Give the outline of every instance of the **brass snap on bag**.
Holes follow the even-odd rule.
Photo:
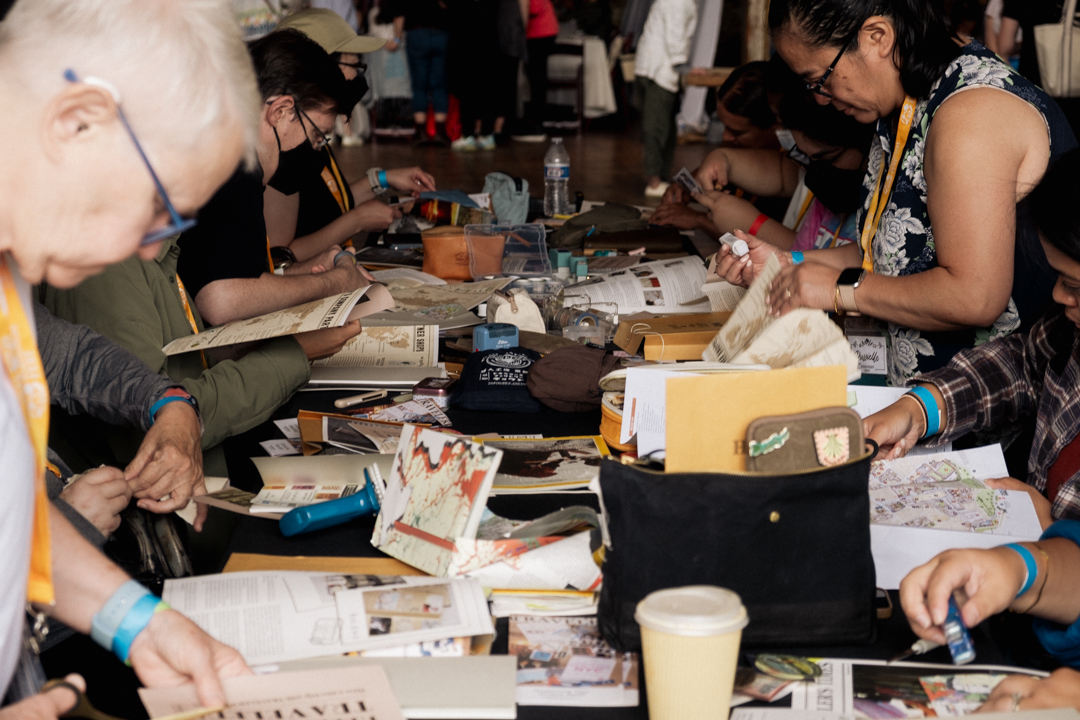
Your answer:
[[[601,463],[600,478],[608,541],[603,567],[604,576],[598,611],[600,628],[605,639],[620,651],[640,650],[640,631],[633,615],[638,602],[654,590],[691,585],[714,585],[732,590],[741,597],[750,618],[741,641],[748,646],[811,646],[872,643],[875,632],[875,571],[871,552],[868,477],[877,446],[842,464],[788,473],[666,473],[608,460]]]

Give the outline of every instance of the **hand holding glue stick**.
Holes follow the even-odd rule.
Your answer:
[[[749,247],[746,241],[737,237],[731,233],[726,233],[719,238],[719,242],[728,247],[732,254],[740,258],[749,253]]]

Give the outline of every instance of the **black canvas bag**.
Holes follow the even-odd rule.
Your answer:
[[[599,603],[599,626],[606,640],[621,651],[640,650],[640,630],[633,617],[637,603],[649,593],[664,588],[705,584],[728,588],[740,594],[751,621],[742,634],[743,644],[762,646],[807,646],[872,643],[875,631],[875,572],[871,550],[868,481],[872,451],[863,456],[838,466],[787,475],[704,473],[666,474],[606,459],[601,465],[600,482],[610,541],[603,565],[604,578]]]

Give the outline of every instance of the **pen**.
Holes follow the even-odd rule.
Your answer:
[[[889,664],[902,660],[915,655],[920,655],[942,646],[940,644],[929,640],[921,639],[913,644],[910,648],[893,657],[886,662]]]
[[[385,398],[389,392],[385,390],[375,390],[368,392],[336,400],[334,404],[336,408],[343,409],[371,400]]]

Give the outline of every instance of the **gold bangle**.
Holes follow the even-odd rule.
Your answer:
[[[1032,543],[1033,547],[1041,554],[1045,562],[1046,569],[1043,575],[1043,581],[1039,588],[1036,596],[1034,602],[1025,609],[1017,612],[1024,614],[1028,613],[1041,602],[1041,597],[1048,581],[1050,565],[1050,560],[1048,554],[1036,543]]]
[[[834,299],[834,313],[837,315],[841,315],[841,312],[838,306],[840,290],[838,283],[835,288]]]
[[[902,394],[900,399],[907,398],[914,402],[918,407],[920,411],[920,417],[922,417],[924,421],[924,425],[919,434],[920,438],[923,436],[928,426],[928,418],[927,411],[922,402],[918,398],[918,397],[910,393]]]

